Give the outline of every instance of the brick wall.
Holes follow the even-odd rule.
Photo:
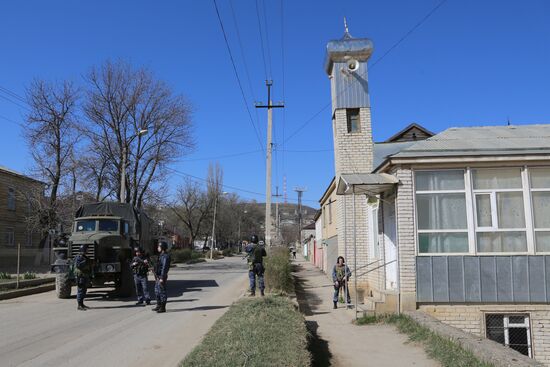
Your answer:
[[[484,315],[487,313],[496,313],[511,314],[516,313],[525,314],[529,314],[531,326],[532,347],[533,355],[535,359],[550,366],[550,305],[537,305],[516,304],[512,305],[420,305],[419,309],[438,319],[444,323],[478,336],[485,337],[485,326]]]
[[[414,212],[413,191],[412,172],[410,167],[397,166],[390,172],[399,179],[399,184],[397,190],[396,202],[397,224],[397,233],[399,253],[399,275],[402,306],[402,310],[414,310],[416,307],[416,277],[415,258],[416,254],[415,245],[415,223]]]
[[[336,183],[339,182],[340,175],[352,173],[368,173],[372,171],[373,159],[373,147],[370,108],[364,107],[359,110],[360,129],[356,133],[347,133],[347,124],[346,109],[339,109],[335,110],[333,122],[333,133],[335,152],[335,161]],[[354,265],[354,247],[353,234],[355,229],[357,260],[357,268],[368,264],[368,232],[367,201],[365,196],[355,196],[355,227],[354,225],[353,196],[349,196],[338,196],[336,203],[337,211],[338,255],[346,257],[347,264],[353,271]],[[361,283],[366,282],[366,276],[358,278]]]

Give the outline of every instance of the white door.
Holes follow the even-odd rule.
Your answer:
[[[396,238],[396,227],[395,204],[395,196],[390,196],[392,197],[385,198],[383,202],[384,235],[384,241],[385,263],[387,264],[385,268],[386,289],[397,290],[397,263],[395,261],[390,264],[387,263],[397,259]]]

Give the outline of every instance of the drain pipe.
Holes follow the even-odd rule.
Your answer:
[[[397,292],[397,315],[401,315],[401,290],[400,267],[400,252],[399,239],[398,212],[398,207],[397,203],[398,197],[398,193],[396,192],[394,203],[395,221],[395,229],[396,237],[395,235],[396,249],[396,258]]]

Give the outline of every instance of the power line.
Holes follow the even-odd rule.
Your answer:
[[[265,53],[263,35],[261,24],[260,14],[259,9],[259,5],[258,0],[255,1],[256,9],[256,13],[257,19],[260,38],[263,64],[264,68],[265,78],[266,80],[270,79],[268,76],[267,70]]]
[[[0,118],[4,119],[4,120],[16,125],[20,127],[24,127],[22,126],[24,125],[16,121],[2,115],[0,115]]]
[[[280,150],[280,151],[292,153],[312,153],[327,152],[331,152],[335,149],[331,148],[327,148],[325,149],[307,150]]]
[[[443,5],[447,2],[447,0],[443,0],[439,3],[429,12],[417,23],[407,32],[379,58],[372,63],[369,67],[371,70],[380,62],[390,53],[396,48],[407,38],[426,21]]]
[[[9,95],[14,98],[15,98],[24,103],[27,104],[27,102],[25,98],[16,93],[12,91],[7,88],[0,86],[0,91],[4,92],[4,93]]]
[[[19,107],[28,111],[30,111],[30,108],[15,101],[1,94],[0,93],[0,98],[1,98]]]
[[[208,183],[208,179],[203,178],[184,172],[178,170],[170,167],[164,167],[167,169],[178,175],[185,177],[187,177],[196,181]],[[264,197],[265,197],[265,193],[261,193],[237,187],[224,184],[222,184],[222,187],[225,188],[257,196]],[[318,202],[318,200],[304,199],[302,200],[312,202]]]
[[[232,0],[229,1],[232,17],[236,31],[238,42],[243,63],[248,84],[250,91],[252,97],[254,102],[257,100],[255,95],[250,76],[249,70],[244,51],[244,49],[237,20],[237,19]],[[259,117],[257,109],[255,109],[256,121],[257,126],[260,134],[261,139],[263,140],[263,133],[262,126],[259,121]]]
[[[238,72],[236,66],[233,56],[223,24],[216,0],[213,0],[217,16],[223,35],[224,39],[230,58],[231,62],[238,84],[250,121],[253,128],[259,144],[262,150],[264,150],[261,140],[255,125],[249,108],[247,103],[246,98]]]
[[[284,0],[280,0],[280,16],[281,22],[280,26],[281,30],[281,55],[282,77],[282,91],[283,101],[287,102],[286,101],[285,88],[285,58],[284,35]],[[283,108],[282,131],[282,149],[283,153],[282,156],[282,169],[283,177],[286,173],[285,160],[285,139],[286,117],[286,112]]]
[[[262,152],[262,150],[253,150],[255,151],[250,151],[231,154],[216,156],[200,158],[194,158],[179,160],[181,162],[186,162],[201,161],[212,160],[228,158],[254,154],[257,153]]]
[[[442,0],[433,8],[417,23],[408,31],[396,42],[379,58],[372,63],[369,67],[371,70],[375,65],[379,63],[390,53],[396,48],[415,31],[437,11],[448,0]],[[295,136],[302,130],[321,113],[332,105],[330,101],[329,103],[325,105],[302,124],[284,141],[287,142]],[[339,91],[335,97],[339,96],[341,94],[349,88],[353,84],[349,84],[348,86]]]
[[[266,5],[264,0],[262,0],[262,4],[264,20],[264,26],[266,38],[266,48],[268,56],[267,61],[268,59],[269,75],[269,79],[272,79],[272,66],[270,49],[269,32],[269,28],[267,20],[266,9]]]

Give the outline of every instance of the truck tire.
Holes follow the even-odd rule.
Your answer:
[[[55,283],[56,294],[58,298],[63,299],[65,299],[70,298],[72,285],[70,280],[69,279],[69,274],[67,273],[59,273],[61,274],[56,274]]]
[[[121,264],[121,270],[120,279],[117,285],[117,291],[119,296],[125,298],[135,296],[135,287],[132,272],[128,263],[123,261]]]

